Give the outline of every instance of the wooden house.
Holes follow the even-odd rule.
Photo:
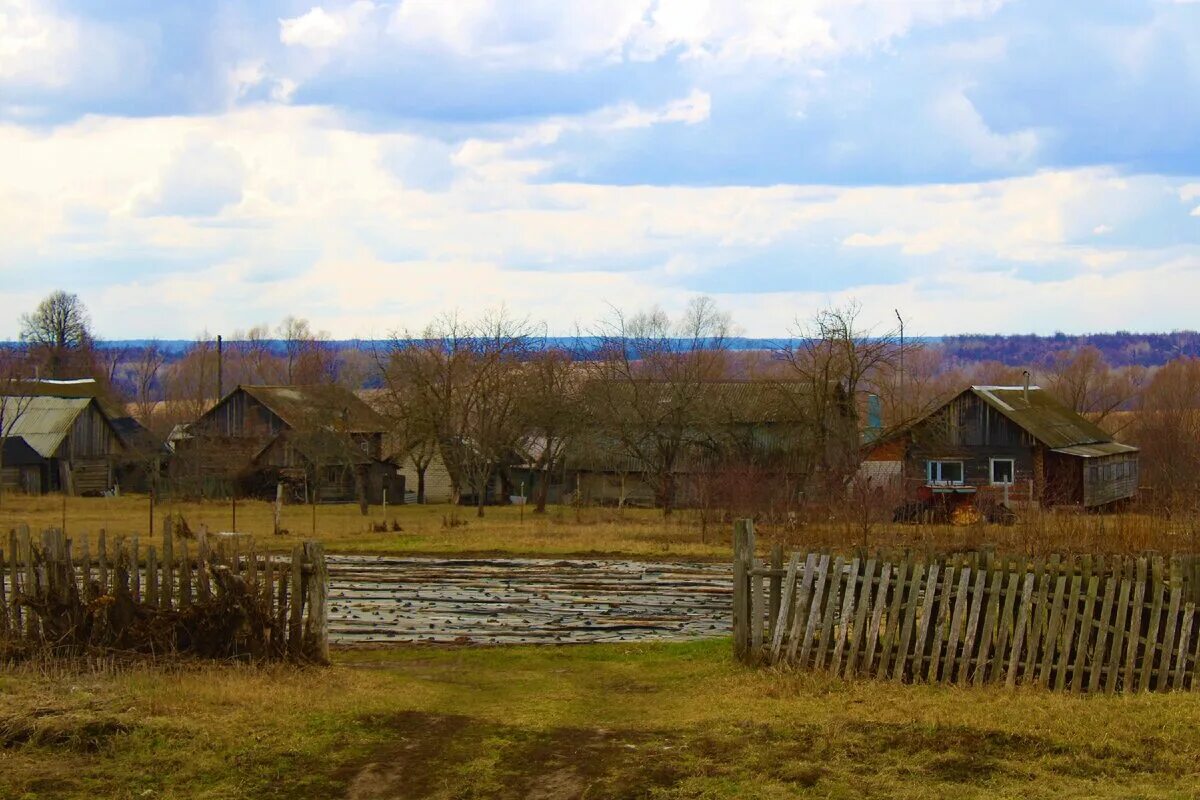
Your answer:
[[[903,478],[908,494],[918,498],[980,496],[1003,502],[1097,508],[1134,497],[1138,483],[1138,448],[1118,442],[1095,424],[1057,401],[1039,386],[1019,386],[971,386],[913,424],[875,445],[867,460],[875,472],[897,474]]]
[[[235,476],[239,484],[273,495],[275,481],[297,484],[305,494],[326,501],[344,501],[364,497],[369,502],[380,503],[384,489],[398,503],[403,496],[403,482],[394,464],[382,458],[383,439],[387,426],[382,417],[355,394],[338,386],[265,386],[239,385],[192,425],[176,445],[176,453],[191,461],[201,460],[201,470],[213,475]]]
[[[58,397],[38,395],[8,395],[0,398],[0,417],[3,421],[5,463],[2,478],[5,488],[15,488],[34,493],[62,491],[72,495],[95,495],[111,490],[114,485],[114,462],[123,455],[124,446],[109,417],[95,397]]]

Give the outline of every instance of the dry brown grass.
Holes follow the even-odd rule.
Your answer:
[[[915,686],[746,669],[731,660],[728,641],[665,645],[435,649],[415,647],[338,654],[333,669],[157,666],[102,672],[0,673],[0,729],[12,737],[0,747],[0,797],[76,798],[545,797],[779,798],[790,797],[1184,797],[1200,785],[1200,694],[1079,697],[1036,690]]]
[[[682,510],[667,518],[655,510],[552,506],[544,516],[511,506],[487,508],[485,518],[476,518],[473,509],[441,505],[389,507],[386,517],[377,505],[364,518],[355,504],[317,506],[315,532],[331,552],[373,554],[489,554],[563,556],[607,556],[668,560],[724,560],[730,557],[732,520],[702,525],[699,512]],[[875,524],[867,530],[853,522],[832,518],[805,523],[763,519],[758,522],[758,539],[764,549],[777,540],[795,548],[895,547],[937,552],[993,547],[1000,553],[1135,553],[1153,549],[1162,553],[1200,551],[1200,519],[1189,517],[1169,519],[1144,513],[1094,514],[1051,510],[1026,513],[1011,527],[983,523],[965,526]],[[65,527],[76,542],[85,534],[94,542],[101,528],[110,536],[138,534],[143,545],[159,541],[158,532],[148,537],[149,502],[146,496],[128,495],[117,498],[67,498]],[[286,535],[273,536],[273,506],[267,502],[242,500],[237,505],[237,530],[253,534],[260,547],[288,551],[294,543],[314,536],[312,506],[285,505],[282,520]],[[63,524],[62,496],[6,495],[0,508],[0,532],[24,522],[36,530]],[[156,511],[159,522],[166,513],[182,514],[193,530],[205,525],[212,532],[232,529],[232,508],[228,502],[162,502]]]

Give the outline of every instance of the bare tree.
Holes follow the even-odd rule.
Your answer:
[[[154,412],[157,405],[157,396],[160,390],[160,373],[166,361],[166,355],[158,341],[152,341],[136,351],[130,371],[130,378],[133,388],[135,409],[138,420],[148,428],[154,427]]]
[[[705,385],[726,376],[728,367],[728,340],[732,326],[728,315],[718,309],[709,297],[695,298],[677,320],[671,320],[660,308],[630,316],[616,310],[591,333],[600,344],[594,358],[586,363],[589,378],[583,398],[601,439],[608,439],[614,452],[641,465],[644,474],[653,487],[656,502],[668,516],[677,501],[677,471],[691,452],[709,440],[714,423],[711,405],[712,394]]]
[[[480,321],[469,323],[452,313],[437,318],[419,337],[395,335],[388,349],[384,373],[397,407],[410,417],[404,424],[418,433],[418,442],[436,441],[451,481],[453,500],[457,503],[468,485],[475,493],[478,513],[482,517],[487,489],[501,463],[507,458],[520,434],[517,414],[519,407],[513,382],[515,369],[529,349],[528,324],[511,318],[502,309],[486,314]]]
[[[307,319],[289,316],[277,327],[277,335],[283,341],[284,349],[283,376],[287,384],[327,384],[335,382],[337,377],[337,362],[336,353],[329,343],[329,334],[324,331],[314,331]]]
[[[787,402],[795,405],[794,417],[805,421],[806,432],[804,449],[798,462],[804,485],[819,488],[826,499],[841,498],[847,485],[858,469],[862,458],[860,395],[879,390],[879,379],[893,371],[899,354],[897,334],[891,331],[877,335],[860,327],[858,321],[859,307],[853,304],[846,307],[822,310],[810,322],[798,324],[794,340],[778,348],[778,355],[789,368],[791,380],[780,387]]]
[[[47,371],[51,378],[72,377],[71,370],[79,368],[79,356],[90,350],[94,341],[88,311],[78,296],[61,290],[54,292],[41,301],[34,312],[21,315],[20,339],[31,350],[31,354]]]
[[[570,352],[563,348],[547,346],[543,343],[529,358],[521,371],[522,415],[526,451],[534,455],[533,466],[539,476],[535,492],[535,513],[545,513],[551,477],[559,471],[567,444],[580,428],[581,414],[579,399],[578,370]]]
[[[1063,350],[1051,354],[1041,372],[1045,379],[1047,390],[1061,402],[1080,413],[1088,414],[1098,422],[1130,403],[1139,392],[1146,379],[1146,369],[1138,367],[1111,369],[1100,350],[1092,345],[1077,349]]]
[[[1168,363],[1158,370],[1143,392],[1135,421],[1130,427],[1130,438],[1141,448],[1140,461],[1141,478],[1153,489],[1153,498],[1163,509],[1175,514],[1200,512],[1197,500],[1200,495],[1200,359],[1182,358]]]

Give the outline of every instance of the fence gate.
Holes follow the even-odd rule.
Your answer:
[[[1003,556],[984,551],[930,557],[899,550],[836,556],[827,552],[793,553],[785,566],[782,547],[774,547],[769,566],[756,559],[753,522],[739,519],[734,534],[734,644],[736,657],[749,663],[793,666],[838,676],[967,684],[1033,685],[1075,692],[1159,691],[1196,688],[1200,645],[1196,608],[1200,562],[1195,556],[1052,556],[1045,558]]]

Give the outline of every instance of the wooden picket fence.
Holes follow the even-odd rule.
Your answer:
[[[327,595],[328,575],[322,544],[311,541],[295,545],[290,557],[257,552],[251,536],[198,534],[191,546],[187,538],[176,537],[169,521],[164,525],[161,551],[154,546],[140,547],[138,535],[109,537],[101,530],[95,554],[91,552],[87,536],[77,544],[56,529],[46,530],[36,540],[25,525],[8,532],[7,548],[0,547],[0,655],[39,652],[74,654],[99,650],[168,654],[187,653],[204,657],[327,663],[328,657]]]
[[[1200,592],[1200,558],[1143,556],[1006,557],[985,551],[936,557],[891,551],[842,555],[794,552],[785,567],[782,548],[775,546],[769,566],[754,557],[755,541],[752,521],[738,520],[734,538],[734,636],[736,657],[751,663],[797,667],[847,677],[964,684],[1032,685],[1074,692],[1116,692],[1200,689],[1200,615],[1195,614]]]

